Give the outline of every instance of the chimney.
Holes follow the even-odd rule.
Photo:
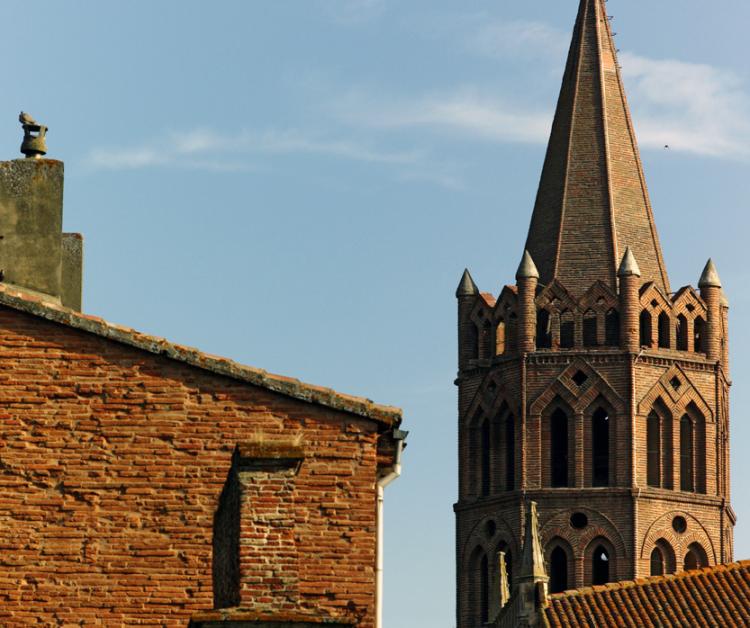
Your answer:
[[[33,293],[76,310],[81,310],[83,247],[81,234],[62,233],[64,162],[42,157],[46,154],[46,127],[37,123],[28,114],[22,113],[19,117],[24,129],[24,138],[21,149],[27,158],[0,162],[0,281],[24,291]]]

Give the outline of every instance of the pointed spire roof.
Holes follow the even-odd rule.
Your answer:
[[[479,295],[479,291],[467,268],[465,270],[456,291],[456,297]]]
[[[604,0],[581,0],[526,246],[536,262],[542,284],[557,278],[575,295],[581,295],[598,279],[615,289],[618,264],[627,246],[631,247],[640,264],[644,281],[652,281],[668,294],[669,286],[636,140],[617,60],[615,47]]]
[[[523,256],[516,274],[516,279],[527,279],[532,278],[539,279],[540,276],[537,268],[528,250],[526,250]]]
[[[712,259],[709,259],[703,271],[699,281],[699,288],[708,287],[716,287],[721,288],[722,286],[716,267]]]
[[[527,504],[527,510],[525,520],[525,531],[520,568],[518,578],[519,581],[541,581],[545,582],[548,580],[546,572],[541,542],[539,536],[539,527],[536,502],[530,501]]]
[[[641,271],[630,247],[627,247],[619,268],[618,271],[618,276],[623,277],[630,276],[641,277]]]

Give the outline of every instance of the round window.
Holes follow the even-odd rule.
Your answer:
[[[486,523],[486,525],[485,529],[487,537],[491,539],[495,535],[496,531],[496,523],[492,520],[491,520]]]
[[[577,512],[572,515],[570,519],[570,523],[573,528],[577,529],[581,529],[585,528],[588,524],[588,520],[587,515],[581,512]]]
[[[672,526],[675,531],[680,534],[684,533],[687,529],[687,522],[685,518],[681,516],[676,516],[672,522]]]

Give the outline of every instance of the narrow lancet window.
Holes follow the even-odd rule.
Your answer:
[[[643,310],[640,315],[640,343],[642,347],[650,348],[652,344],[652,319],[651,315],[647,310]]]
[[[682,491],[694,491],[695,487],[694,482],[694,470],[693,466],[694,460],[694,442],[693,423],[688,415],[684,415],[680,422],[680,487]]]
[[[688,332],[688,321],[684,315],[680,315],[677,317],[676,330],[677,349],[683,351],[689,351]]]
[[[568,415],[561,409],[557,409],[552,414],[550,418],[550,431],[551,441],[550,445],[551,463],[551,485],[556,488],[568,486]]]
[[[592,310],[588,310],[584,313],[583,320],[583,343],[585,347],[594,347],[598,345],[597,330],[597,314]]]
[[[564,548],[557,546],[552,552],[550,556],[550,582],[549,580],[550,593],[559,593],[568,589],[568,558]]]
[[[515,489],[515,423],[514,416],[508,412],[506,417],[505,428],[506,468],[506,490],[511,491]]]
[[[652,551],[650,559],[650,576],[659,576],[664,575],[665,570],[664,567],[664,558],[660,549],[657,547]]]
[[[480,455],[481,463],[480,467],[481,495],[485,497],[490,495],[491,463],[491,432],[489,420],[485,419],[482,423],[481,427],[480,444],[481,450]]]
[[[610,556],[606,549],[600,545],[595,550],[593,554],[592,575],[592,585],[600,585],[607,584],[610,580]]]
[[[605,344],[608,346],[619,346],[620,342],[620,317],[617,310],[611,309],[605,314]]]
[[[694,321],[694,352],[704,352],[703,342],[705,323],[704,319],[701,317],[696,317]]]
[[[537,314],[536,346],[539,349],[551,348],[551,318],[548,311],[544,309],[540,309]]]
[[[668,315],[664,312],[659,314],[658,321],[658,344],[659,348],[670,348],[670,320]]]
[[[609,446],[610,418],[608,413],[603,409],[600,408],[594,412],[592,419],[592,447],[593,469],[593,486],[598,487],[602,487],[609,486],[609,459],[610,455]]]
[[[653,410],[649,415],[647,421],[647,481],[649,487],[661,487],[661,470],[660,466],[661,452],[661,423],[660,418]]]

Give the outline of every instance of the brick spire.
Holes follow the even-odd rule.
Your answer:
[[[627,247],[631,248],[640,265],[643,281],[651,281],[668,293],[669,283],[654,222],[634,131],[616,57],[616,51],[603,0],[581,0],[578,14],[526,246],[537,266],[542,284],[557,278],[576,295],[582,294],[598,279],[615,289],[617,268]]]

